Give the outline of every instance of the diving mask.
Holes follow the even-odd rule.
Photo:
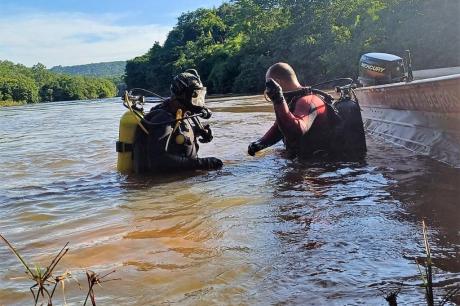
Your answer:
[[[195,107],[205,108],[205,99],[207,91],[207,88],[205,87],[201,87],[203,88],[195,89],[194,88],[191,99],[191,104]]]

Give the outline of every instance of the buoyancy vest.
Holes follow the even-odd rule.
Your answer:
[[[301,158],[324,157],[335,159],[352,160],[362,159],[367,151],[363,124],[359,104],[349,98],[341,99],[333,103],[328,102],[318,95],[316,95],[322,99],[326,107],[327,124],[322,124],[325,122],[320,122],[316,118],[309,130],[301,138],[297,146],[293,148],[287,147],[290,151]],[[292,100],[289,107],[292,113],[295,108],[295,104],[300,97],[298,96]]]
[[[161,157],[165,154],[170,154],[181,157],[192,158],[196,158],[199,147],[195,135],[193,128],[188,119],[179,121],[178,127],[175,129],[174,115],[161,106],[153,108],[144,118],[150,122],[154,123],[165,122],[172,122],[167,124],[150,127],[148,135],[138,127],[136,131],[133,147],[133,164],[135,173],[151,173],[161,166],[164,161]]]

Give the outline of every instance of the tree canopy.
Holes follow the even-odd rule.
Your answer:
[[[43,64],[36,64],[32,68],[28,68],[20,64],[15,64],[8,61],[0,61],[0,101],[18,101],[30,103],[34,103],[44,101],[63,101],[112,97],[116,95],[117,91],[115,84],[110,80],[102,78],[64,75],[50,72]]]
[[[81,75],[97,77],[107,77],[111,78],[115,77],[119,77],[123,75],[125,70],[126,61],[116,61],[112,62],[107,62],[87,64],[83,65],[65,66],[55,66],[48,70],[52,72],[74,75]]]
[[[272,64],[279,61],[288,62],[295,68],[302,82],[310,84],[336,77],[356,77],[359,58],[365,52],[384,52],[402,55],[407,48],[412,51],[414,69],[425,69],[460,65],[459,47],[460,25],[458,0],[270,0],[234,0],[212,9],[200,9],[182,14],[162,46],[156,41],[148,52],[127,62],[125,80],[128,88],[141,87],[163,94],[168,92],[170,79],[176,74],[188,68],[194,68],[198,70],[210,93],[253,93],[263,91],[265,70]]]

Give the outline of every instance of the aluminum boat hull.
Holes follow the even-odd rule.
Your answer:
[[[425,79],[404,83],[397,83],[368,87],[358,88],[355,92],[361,106],[365,128],[368,133],[375,135],[395,144],[403,146],[418,153],[428,156],[457,168],[460,168],[460,74]]]

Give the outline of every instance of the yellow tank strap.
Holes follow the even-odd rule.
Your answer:
[[[182,109],[178,109],[176,113],[176,119],[177,121],[173,131],[173,133],[177,130],[179,126],[181,121],[183,118],[183,113]]]
[[[182,109],[178,109],[176,113],[176,119],[177,121],[173,130],[170,134],[167,140],[165,147],[165,152],[168,152],[169,146],[170,141],[172,136],[179,127],[180,125],[180,123],[183,118],[183,113]]]

